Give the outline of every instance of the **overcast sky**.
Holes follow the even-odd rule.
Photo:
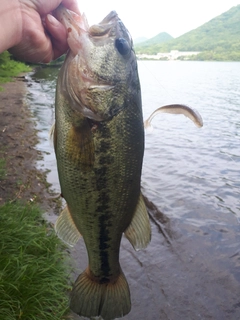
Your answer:
[[[240,0],[200,0],[196,1],[192,0],[120,0],[78,0],[80,11],[85,13],[90,24],[98,23],[112,10],[116,11],[123,22],[132,35],[133,39],[142,36],[149,38],[153,37],[161,32],[166,32],[175,37],[177,37],[185,33],[198,27],[233,7],[240,4]]]

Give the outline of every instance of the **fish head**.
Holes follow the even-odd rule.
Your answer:
[[[138,77],[136,56],[134,52],[132,39],[128,31],[120,19],[115,11],[110,12],[100,23],[89,27],[87,20],[85,15],[78,15],[62,7],[57,9],[56,16],[65,26],[68,32],[68,43],[70,48],[61,71],[61,89],[66,98],[70,101],[71,106],[75,111],[79,112],[85,117],[98,121],[110,119],[128,105],[132,96],[139,98],[140,92],[140,86]]]

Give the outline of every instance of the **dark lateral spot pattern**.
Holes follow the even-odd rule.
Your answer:
[[[99,249],[102,273],[101,282],[102,283],[108,282],[111,275],[111,270],[109,262],[109,250],[110,246],[109,244],[111,240],[109,229],[112,225],[111,220],[111,215],[109,203],[110,201],[109,193],[110,195],[109,184],[109,177],[108,167],[112,160],[112,156],[109,151],[111,148],[111,140],[110,133],[106,126],[102,125],[101,128],[104,138],[99,143],[99,147],[97,151],[99,156],[98,159],[98,166],[94,169],[96,178],[96,188],[99,194],[98,201],[97,200],[98,205],[95,213],[98,220],[99,232]]]

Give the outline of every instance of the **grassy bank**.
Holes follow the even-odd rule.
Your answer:
[[[5,89],[0,95],[1,106],[0,111],[0,233],[0,320],[60,320],[68,318],[68,299],[69,281],[68,276],[70,268],[67,264],[65,247],[56,236],[52,227],[43,220],[39,205],[48,207],[51,204],[47,201],[44,174],[35,169],[34,162],[38,156],[38,151],[33,147],[36,142],[34,127],[30,124],[29,113],[24,110],[23,100],[24,96],[24,82],[16,81],[4,85]]]
[[[5,83],[11,81],[13,77],[15,77],[19,75],[20,73],[24,72],[28,72],[32,69],[30,67],[23,63],[16,61],[12,59],[10,54],[6,51],[0,54],[0,83]],[[1,86],[0,89],[1,91]]]
[[[14,320],[18,319],[25,320],[56,320],[63,319],[68,309],[67,284],[68,283],[65,259],[62,246],[51,227],[44,222],[39,209],[31,205],[12,204],[8,203],[0,207],[0,313],[0,319],[9,320]]]

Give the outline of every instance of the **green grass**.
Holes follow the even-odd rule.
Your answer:
[[[5,83],[11,81],[13,76],[14,77],[18,75],[18,74],[23,72],[27,72],[31,71],[31,68],[25,64],[21,62],[16,61],[12,59],[10,54],[6,51],[0,54],[0,83]]]
[[[68,275],[70,270],[64,245],[56,236],[52,227],[43,220],[41,211],[36,207],[29,204],[11,203],[7,203],[0,207],[0,320],[59,320],[68,318],[68,301],[69,279]],[[22,63],[12,60],[8,52],[0,53],[0,83],[4,83],[9,81],[15,76],[22,72],[31,71],[29,67]],[[7,179],[6,160],[2,158],[3,150],[0,150],[0,179]]]
[[[55,320],[64,319],[68,309],[68,299],[67,295],[68,285],[68,279],[66,259],[62,244],[55,234],[51,227],[43,220],[39,209],[31,205],[11,204],[8,203],[0,207],[0,319],[3,320]]]

